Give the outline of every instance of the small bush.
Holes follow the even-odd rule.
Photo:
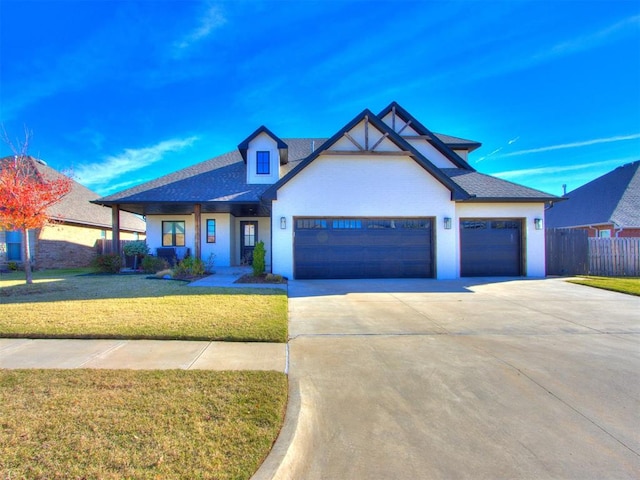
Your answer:
[[[205,263],[205,272],[208,273],[214,273],[214,266],[215,256],[217,256],[213,253],[211,253]]]
[[[256,245],[253,254],[253,264],[252,262],[253,272],[254,276],[259,276],[263,274],[265,270],[265,258],[266,254],[263,241],[259,241]]]
[[[271,283],[284,283],[282,275],[276,274],[270,274],[272,273],[265,275],[265,281]]]
[[[8,269],[12,271],[17,271],[18,269],[18,265],[16,262],[12,261],[10,262],[8,262]]]
[[[167,261],[162,258],[151,256],[145,256],[142,261],[141,265],[144,272],[147,273],[156,273],[160,271],[168,269],[169,265]]]
[[[118,254],[106,254],[104,255],[100,255],[96,258],[95,265],[98,270],[105,273],[119,273],[121,269],[122,265],[122,257]]]
[[[187,257],[180,262],[174,269],[174,278],[183,278],[195,276],[201,276],[205,274],[205,265],[203,261],[194,257]]]

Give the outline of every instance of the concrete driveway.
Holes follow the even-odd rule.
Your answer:
[[[254,478],[299,479],[567,479],[638,478],[640,467],[640,298],[570,284],[561,279],[513,280],[482,279],[454,281],[409,280],[323,281],[290,281],[290,403],[285,426],[269,458]]]

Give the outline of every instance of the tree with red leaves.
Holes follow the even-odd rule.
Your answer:
[[[23,260],[27,284],[32,284],[31,257],[29,242],[29,230],[43,228],[48,222],[47,209],[58,202],[71,190],[73,182],[69,177],[62,175],[56,178],[45,178],[37,168],[37,160],[27,154],[29,133],[25,133],[25,141],[16,150],[4,131],[4,139],[14,152],[14,156],[5,158],[0,160],[0,229],[20,231],[22,235]]]

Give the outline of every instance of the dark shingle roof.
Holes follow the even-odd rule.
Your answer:
[[[242,157],[238,149],[219,156],[117,193],[101,198],[99,203],[159,202],[259,202],[262,194],[270,185],[256,184],[246,184],[246,168]],[[284,139],[288,147],[289,162],[281,167],[283,175],[289,171],[311,153],[313,142],[317,149],[325,139]]]
[[[556,204],[546,212],[546,225],[554,228],[580,226],[597,225],[613,223],[621,227],[640,227],[640,160],[620,167],[580,187],[566,195],[567,201]]]
[[[474,171],[459,169],[446,168],[441,170],[454,181],[458,185],[473,197],[470,201],[548,201],[557,199],[556,196],[534,189]]]
[[[111,228],[112,224],[112,210],[89,202],[98,199],[99,195],[73,180],[71,191],[59,202],[48,209],[48,216],[54,220],[84,225]],[[145,232],[146,228],[145,222],[137,216],[127,212],[121,212],[121,229],[138,232]],[[28,157],[38,172],[45,180],[59,178],[63,175],[40,160],[32,157]],[[0,164],[8,159],[12,159],[13,157],[0,158]]]

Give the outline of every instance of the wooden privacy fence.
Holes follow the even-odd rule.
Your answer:
[[[96,250],[98,255],[102,255],[114,253],[113,250],[113,244],[111,239],[99,239],[96,243]],[[135,240],[120,240],[120,252],[123,252],[123,248],[125,244],[130,243]]]
[[[546,267],[547,275],[587,275],[614,276],[640,276],[640,238],[589,238],[586,230],[572,229],[550,229],[546,229]]]
[[[640,276],[640,238],[589,238],[589,274],[593,275],[610,276]]]
[[[547,275],[585,275],[589,273],[589,255],[588,234],[586,230],[553,228],[547,228],[546,233],[546,269]]]

